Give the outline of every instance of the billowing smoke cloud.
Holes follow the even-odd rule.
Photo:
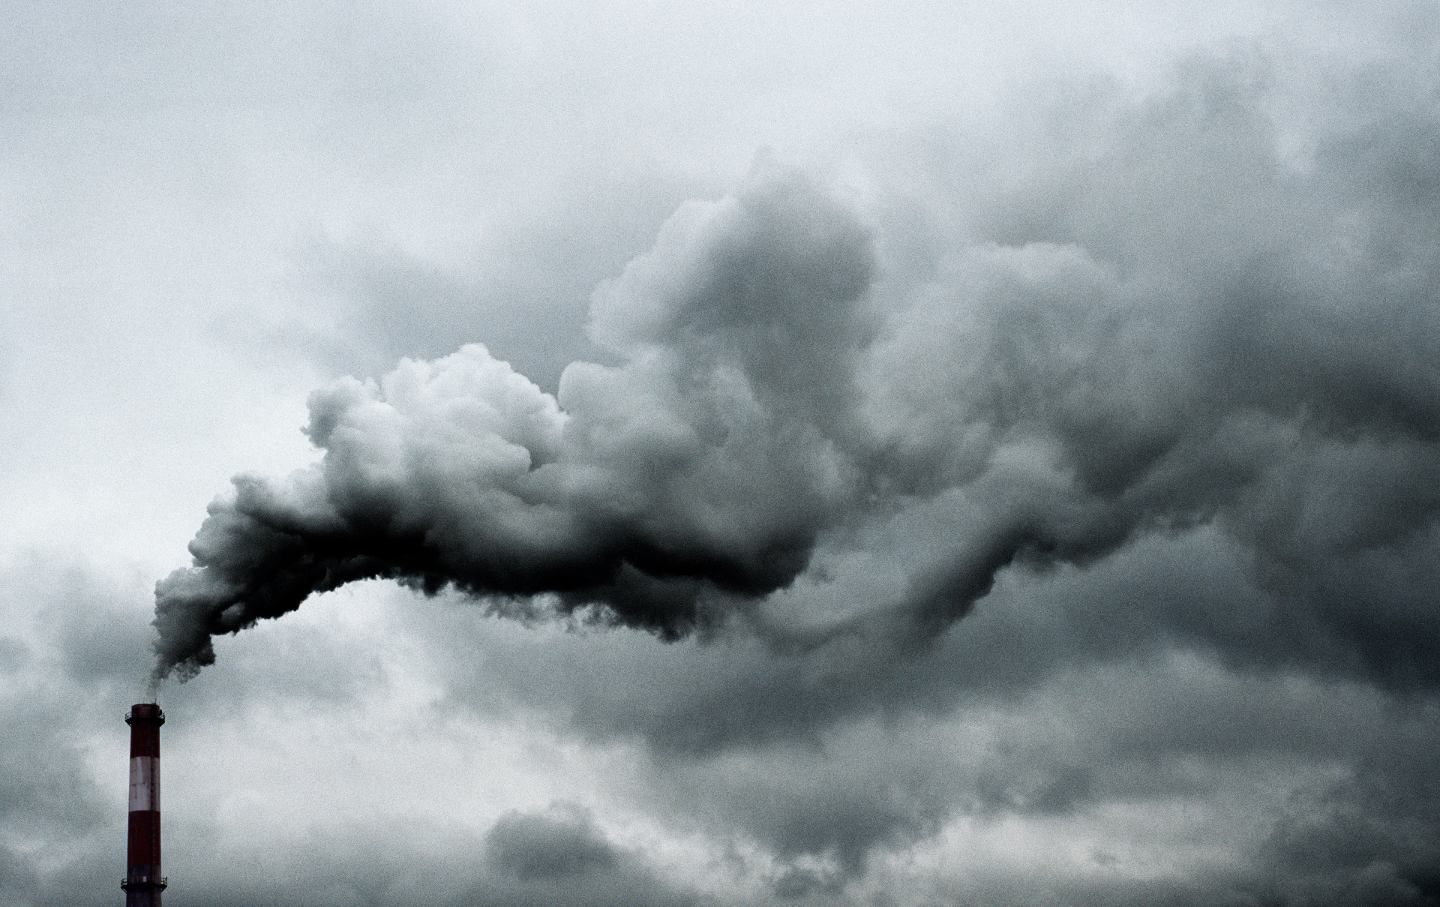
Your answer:
[[[1433,609],[1376,607],[1395,564],[1384,552],[1432,547],[1440,498],[1440,333],[1433,308],[1440,276],[1432,217],[1394,188],[1429,170],[1410,136],[1317,135],[1305,161],[1287,159],[1254,84],[1216,68],[1189,74],[1182,90],[1083,135],[1032,176],[1042,192],[990,191],[963,223],[908,247],[882,223],[797,174],[762,166],[732,199],[682,206],[647,252],[593,297],[591,333],[621,364],[572,363],[552,397],[474,344],[436,362],[405,361],[378,382],[343,379],[313,395],[308,435],[325,454],[318,464],[280,480],[246,475],[215,505],[191,547],[196,562],[157,587],[157,678],[213,662],[212,638],[294,610],[311,594],[364,578],[388,577],[431,592],[451,586],[505,608],[595,612],[671,639],[734,613],[785,642],[817,645],[838,634],[869,633],[902,646],[926,641],[966,614],[1006,568],[1100,559],[1143,534],[1213,524],[1243,543],[1292,616],[1294,658],[1327,658],[1401,686],[1440,680],[1423,655],[1440,635]],[[898,576],[873,603],[791,623],[771,607],[803,575],[811,592],[839,585],[816,555],[841,557],[877,540],[898,548]],[[1324,580],[1349,568],[1346,597]]]
[[[345,379],[312,395],[308,435],[326,453],[321,463],[279,481],[249,475],[236,478],[233,497],[215,503],[191,548],[196,564],[163,580],[157,589],[158,675],[191,672],[214,659],[211,638],[296,609],[309,594],[363,578],[387,576],[432,591],[451,585],[478,596],[521,598],[545,594],[560,609],[602,604],[617,620],[672,637],[694,629],[711,599],[758,596],[784,585],[804,569],[817,536],[855,506],[863,485],[856,425],[855,361],[869,333],[864,303],[874,267],[869,238],[853,216],[799,177],[768,171],[731,200],[685,206],[668,222],[656,246],[594,297],[593,334],[627,360],[618,368],[578,362],[567,369],[554,398],[475,344],[436,362],[406,361],[377,383]]]

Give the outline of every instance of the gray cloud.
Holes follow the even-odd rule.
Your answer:
[[[243,871],[232,864],[174,883],[191,897],[219,905],[244,904],[291,897],[316,905],[410,903],[453,905],[688,905],[710,903],[682,885],[673,884],[656,872],[644,855],[612,843],[585,810],[571,804],[558,803],[543,811],[505,813],[480,839],[449,828],[421,823],[412,826],[408,835],[395,836],[382,827],[357,827],[307,840],[304,853],[272,853],[249,841],[241,846],[256,864],[267,866],[266,872]],[[193,827],[185,830],[202,835],[208,847],[224,846],[215,828]]]
[[[1435,844],[1435,818],[1439,792],[1433,777],[1416,778],[1366,765],[1354,776],[1320,790],[1301,791],[1279,819],[1267,845],[1279,865],[1292,874],[1290,898],[1306,898],[1315,903],[1428,904],[1440,896],[1440,851]]]
[[[119,581],[55,551],[34,551],[0,561],[0,619],[8,634],[0,639],[0,726],[5,729],[0,759],[0,889],[8,903],[30,907],[83,900],[98,891],[118,891],[120,873],[115,871],[113,842],[123,838],[124,824],[119,789],[104,790],[89,759],[95,748],[124,753],[124,705],[135,691],[136,647],[146,637],[135,616],[145,608],[144,583],[135,575]]]
[[[493,875],[470,895],[477,904],[677,905],[701,903],[697,896],[663,882],[646,866],[641,856],[617,847],[608,841],[585,810],[570,804],[554,804],[548,812],[527,814],[511,813],[501,817],[486,835],[485,854]]]
[[[261,349],[287,348],[337,374],[383,374],[400,358],[439,358],[467,342],[483,342],[492,354],[553,393],[565,367],[573,361],[606,357],[584,334],[586,298],[596,284],[620,271],[637,250],[646,248],[669,213],[686,198],[686,189],[659,176],[644,181],[565,174],[547,189],[551,196],[523,212],[525,220],[507,224],[504,233],[474,235],[462,263],[439,263],[386,237],[314,235],[294,249],[288,305],[275,324],[259,328],[247,322],[227,324],[225,329],[253,335]],[[569,200],[579,193],[590,203],[577,211]]]

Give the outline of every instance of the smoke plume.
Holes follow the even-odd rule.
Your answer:
[[[476,343],[435,361],[405,360],[380,380],[342,379],[312,395],[307,435],[324,456],[285,479],[245,474],[213,505],[190,548],[195,560],[157,585],[157,676],[189,676],[214,660],[213,638],[295,610],[310,595],[366,578],[389,578],[431,593],[451,587],[499,607],[592,613],[672,639],[739,613],[761,631],[815,645],[837,633],[870,632],[903,645],[924,642],[967,613],[1005,569],[1092,562],[1144,534],[1214,524],[1252,548],[1257,569],[1295,606],[1299,657],[1316,657],[1335,633],[1367,639],[1362,669],[1429,684],[1437,673],[1366,630],[1395,619],[1327,596],[1314,579],[1384,545],[1424,544],[1440,510],[1435,447],[1440,438],[1440,336],[1433,311],[1438,255],[1402,206],[1377,206],[1375,189],[1356,183],[1352,145],[1320,142],[1307,171],[1285,162],[1252,88],[1215,72],[1114,127],[1051,164],[1069,189],[1054,195],[1041,167],[1034,196],[993,191],[963,225],[908,248],[877,219],[797,174],[765,165],[732,198],[682,206],[652,247],[593,296],[591,334],[620,364],[572,363],[552,397]],[[901,573],[883,598],[798,629],[759,606],[803,576],[821,590],[837,585],[816,564],[817,552],[839,559],[879,536],[902,540]],[[1440,634],[1422,608],[1405,633]],[[1368,481],[1373,495],[1336,492]],[[1383,136],[1363,150],[1383,155]]]
[[[451,585],[475,596],[519,598],[548,594],[563,609],[602,604],[616,620],[674,638],[697,626],[709,598],[755,597],[785,585],[804,569],[818,534],[855,506],[864,479],[854,417],[856,359],[869,333],[864,301],[874,270],[869,238],[852,215],[797,176],[764,174],[733,199],[684,207],[668,222],[655,247],[594,297],[594,336],[627,360],[618,368],[577,362],[564,373],[557,396],[548,395],[477,343],[435,362],[405,361],[378,382],[344,379],[312,395],[307,434],[326,454],[318,464],[279,480],[246,474],[235,479],[233,495],[214,503],[191,548],[196,566],[173,573],[157,586],[158,674],[191,673],[214,660],[211,638],[296,609],[311,594],[364,578],[389,577],[432,592]]]

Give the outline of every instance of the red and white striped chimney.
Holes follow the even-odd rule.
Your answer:
[[[125,719],[131,730],[131,747],[129,797],[128,866],[122,888],[126,893],[126,907],[160,907],[162,894],[167,883],[161,872],[160,753],[160,728],[166,718],[157,703],[134,704]]]

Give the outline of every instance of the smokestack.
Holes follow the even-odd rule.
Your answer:
[[[160,907],[162,894],[167,882],[161,873],[160,766],[159,755],[160,727],[165,721],[164,713],[155,702],[134,704],[124,720],[131,727],[131,748],[129,794],[128,859],[126,876],[121,888],[126,892],[126,907]]]

